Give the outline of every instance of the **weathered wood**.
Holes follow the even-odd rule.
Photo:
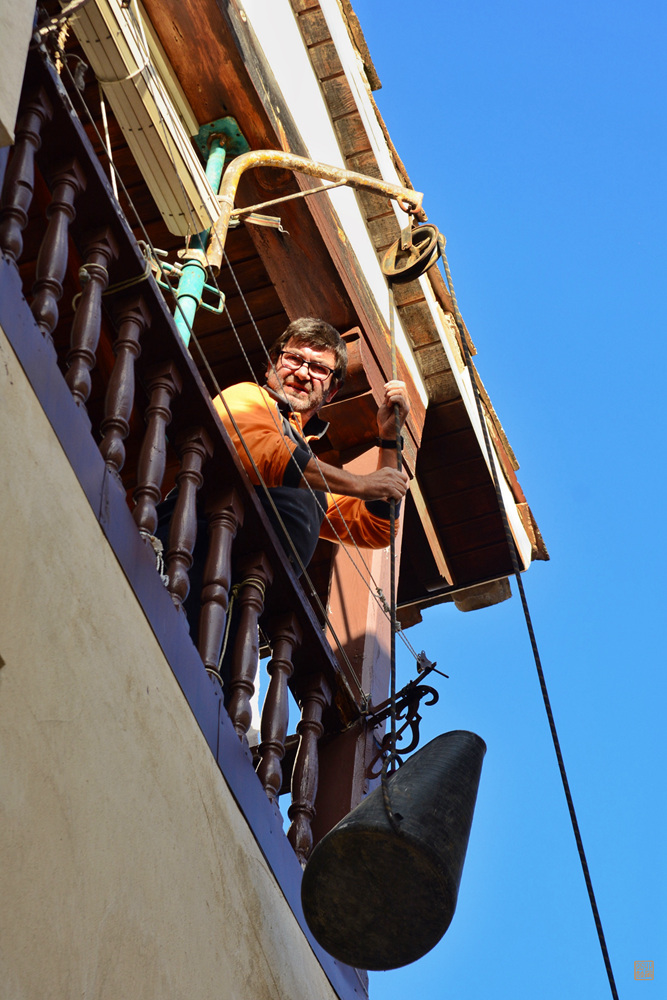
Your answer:
[[[180,607],[187,598],[190,589],[189,572],[193,560],[192,556],[197,536],[197,494],[203,483],[202,467],[207,458],[212,455],[213,447],[209,434],[201,427],[195,427],[178,437],[176,443],[181,459],[181,466],[177,478],[178,495],[170,524],[169,545],[165,560],[168,578],[168,588],[175,606]]]
[[[291,5],[295,13],[299,14],[300,12],[315,8],[319,9],[319,0],[290,0]]]
[[[379,179],[382,175],[374,154],[371,149],[357,154],[353,154],[346,157],[346,164],[348,169]]]
[[[158,519],[156,508],[161,499],[166,457],[166,429],[171,420],[171,401],[182,389],[182,379],[172,362],[150,369],[146,377],[149,399],[146,415],[147,427],[140,451],[137,473],[138,484],[133,495],[136,506],[133,511],[133,517],[143,536],[155,536]]]
[[[91,388],[91,371],[95,364],[95,357],[101,329],[102,315],[102,294],[108,284],[108,266],[111,260],[117,256],[118,246],[110,229],[104,229],[89,240],[86,253],[87,258],[79,273],[83,288],[71,330],[71,345],[67,357],[69,368],[66,375],[66,381],[77,404],[85,409]]]
[[[254,684],[259,660],[258,623],[264,607],[264,596],[266,588],[274,578],[268,558],[264,553],[258,553],[243,560],[239,568],[241,580],[238,598],[238,630],[233,652],[229,685],[230,695],[227,704],[227,711],[240,739],[247,743],[246,735],[252,719],[251,702],[255,689]]]
[[[363,122],[360,115],[356,111],[348,115],[337,119],[333,123],[343,155],[353,155],[370,149],[370,141]]]
[[[324,710],[331,701],[331,689],[322,675],[315,675],[300,696],[301,719],[297,726],[299,742],[292,778],[292,802],[288,810],[288,815],[292,822],[288,832],[288,837],[301,864],[305,865],[313,846],[312,822],[315,815],[315,801],[317,794],[319,778],[319,763],[318,742],[323,732],[322,717]]]
[[[292,660],[294,648],[301,642],[302,632],[295,615],[291,614],[267,623],[266,628],[272,647],[272,657],[267,666],[270,681],[263,707],[261,721],[261,741],[259,749],[260,760],[256,770],[270,801],[276,800],[282,784],[282,771],[281,762],[284,755],[289,716],[288,683],[294,668]]]
[[[357,111],[357,105],[344,73],[328,80],[322,81],[321,85],[329,111],[333,120]]]
[[[428,544],[439,573],[451,586],[454,582],[453,575],[448,565],[445,553],[429,509],[416,476],[411,482],[410,491],[411,496],[419,515],[420,521]]]
[[[435,375],[451,371],[447,357],[442,350],[441,344],[434,343],[432,344],[426,344],[416,349],[415,353],[418,357],[420,369],[425,379],[427,379]]]
[[[400,227],[394,214],[392,212],[380,217],[370,220],[367,224],[372,241],[377,251],[381,254],[392,245],[400,237]]]
[[[366,217],[367,221],[386,216],[389,212],[393,213],[389,199],[385,196],[368,190],[361,190],[355,190],[355,195],[360,203],[362,210]],[[397,239],[399,232],[398,222],[396,226],[397,232]]]
[[[23,233],[28,221],[28,212],[33,198],[35,156],[41,145],[41,131],[45,122],[52,118],[52,105],[42,87],[25,102],[16,129],[14,150],[6,172],[2,195],[0,217],[0,249],[15,263],[20,259],[23,247]]]
[[[338,53],[333,41],[324,41],[324,42],[310,49],[309,52],[314,71],[320,80],[327,79],[339,75],[343,69]]]
[[[62,282],[66,272],[68,259],[68,229],[76,214],[74,204],[79,193],[85,189],[86,181],[83,171],[76,160],[72,160],[57,170],[53,178],[53,196],[46,213],[49,223],[40,247],[36,267],[36,278],[33,288],[31,308],[38,326],[49,342],[58,320],[58,304],[63,292]]]
[[[401,318],[408,333],[410,341],[413,347],[418,348],[424,345],[439,342],[439,336],[430,312],[423,303],[418,303],[402,306],[400,312]]]
[[[298,24],[302,34],[304,41],[308,47],[319,44],[325,41],[329,41],[331,37],[327,23],[322,10],[318,7],[300,13],[298,20]]]
[[[128,436],[135,391],[135,363],[141,352],[140,339],[145,329],[150,325],[151,317],[147,305],[139,295],[120,304],[115,311],[118,333],[113,349],[116,360],[107,387],[104,410],[104,418],[101,424],[102,440],[99,449],[108,466],[119,474],[125,463],[125,440]]]
[[[219,663],[227,616],[231,578],[232,546],[238,530],[243,522],[243,505],[240,497],[234,490],[214,495],[207,505],[209,529],[209,547],[203,577],[199,626],[199,651],[204,665],[210,670],[217,671]]]

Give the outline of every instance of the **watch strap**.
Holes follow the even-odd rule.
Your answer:
[[[393,439],[389,439],[377,438],[377,443],[380,449],[396,450],[398,444],[397,440]],[[402,434],[400,437],[400,442],[401,450],[404,446],[404,440]]]

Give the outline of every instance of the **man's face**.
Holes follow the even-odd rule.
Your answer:
[[[336,356],[331,349],[310,348],[306,343],[295,343],[292,339],[283,347],[283,352],[275,363],[275,367],[269,366],[266,377],[268,386],[288,401],[294,411],[310,416],[317,411],[335,395],[336,389],[331,387],[332,379],[331,374],[325,380],[315,378],[304,364],[296,370],[285,362],[284,353],[300,358],[304,361],[323,365],[333,371],[336,367]]]

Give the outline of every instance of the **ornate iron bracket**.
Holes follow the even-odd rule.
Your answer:
[[[400,757],[416,749],[420,741],[419,727],[422,717],[419,711],[421,700],[428,697],[425,705],[431,706],[438,702],[439,694],[436,689],[421,682],[436,668],[436,663],[428,660],[424,652],[420,652],[417,660],[419,671],[418,675],[396,694],[395,706],[397,720],[405,720],[396,733],[396,754],[400,763]],[[391,716],[392,708],[391,699],[388,699],[366,714],[365,721],[369,728],[375,728]],[[381,768],[376,773],[373,769],[377,762],[382,759],[388,748],[387,743],[390,734],[385,734],[377,754],[370,764],[369,777],[375,778],[381,774]],[[407,746],[400,746],[403,735],[409,727],[412,736]]]

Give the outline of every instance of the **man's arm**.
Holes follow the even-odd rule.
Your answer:
[[[398,457],[396,448],[380,448],[376,471],[363,475],[357,474],[311,459],[304,470],[304,478],[312,488],[365,500],[400,500],[407,492],[410,479],[404,470],[399,472],[397,466]],[[385,397],[377,413],[378,434],[381,439],[395,442],[397,431],[394,405],[398,404],[399,427],[403,427],[410,409],[404,382],[392,381],[385,385]]]

